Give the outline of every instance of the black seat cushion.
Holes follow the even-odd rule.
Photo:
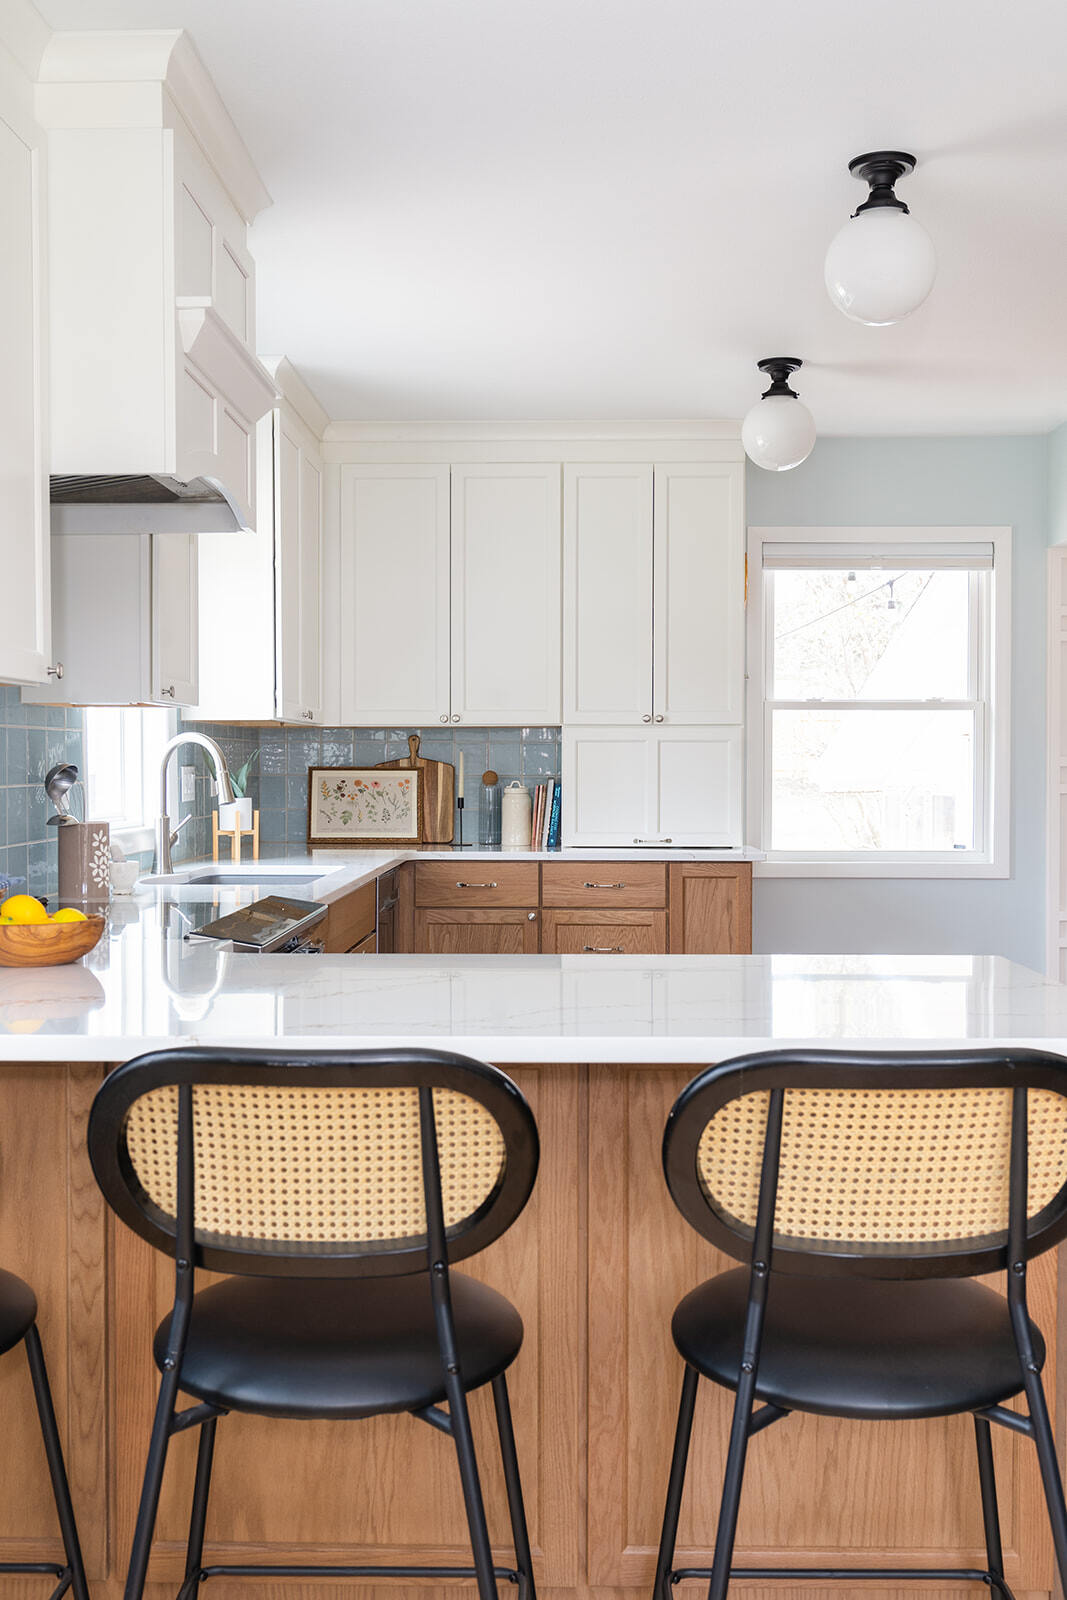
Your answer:
[[[36,1319],[37,1305],[35,1294],[28,1284],[12,1273],[0,1269],[0,1353],[8,1351],[23,1339]]]
[[[326,1279],[230,1278],[195,1295],[180,1387],[195,1397],[234,1410],[279,1417],[352,1418],[418,1409],[444,1400],[445,1391],[427,1274],[374,1279]],[[464,1388],[475,1389],[506,1369],[520,1349],[524,1327],[517,1311],[503,1295],[455,1271],[449,1276]],[[156,1332],[154,1348],[157,1365],[162,1365],[171,1318],[168,1314]]]
[[[759,1398],[788,1409],[849,1418],[918,1418],[952,1414],[998,1403],[1020,1392],[1023,1386],[1005,1298],[971,1280],[878,1281],[854,1278],[816,1278],[771,1274],[756,1389]],[[749,1283],[749,1271],[741,1267],[701,1284],[679,1303],[671,1326],[678,1351],[698,1372],[727,1387],[736,1388]],[[1037,1360],[1044,1363],[1044,1341],[1031,1323]]]

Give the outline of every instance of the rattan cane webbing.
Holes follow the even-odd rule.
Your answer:
[[[193,1091],[195,1166],[195,1225],[199,1231],[230,1238],[340,1245],[390,1241],[422,1236],[426,1232],[418,1096],[415,1088],[306,1088],[239,1085],[197,1085]],[[472,1099],[451,1090],[433,1090],[446,1228],[463,1222],[490,1196],[501,1174],[506,1152],[502,1133],[491,1113]],[[170,1086],[143,1095],[131,1107],[126,1126],[127,1147],[134,1170],[149,1199],[168,1217],[175,1216],[178,1088]]]
[[[969,1240],[1000,1233],[1007,1229],[1011,1090],[997,1088],[937,1090],[787,1090],[784,1098],[783,1129],[775,1230],[778,1237],[861,1245]],[[760,1091],[730,1101],[706,1124],[698,1148],[698,1172],[706,1194],[719,1212],[747,1229],[755,1227],[768,1093]],[[1037,1214],[1067,1182],[1067,1100],[1055,1093],[1032,1089],[1029,1093],[1029,1216]]]

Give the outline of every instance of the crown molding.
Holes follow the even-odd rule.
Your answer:
[[[158,127],[167,125],[167,99],[182,118],[247,224],[272,201],[243,141],[188,34],[178,29],[53,33],[41,56],[36,97],[37,115],[48,128]]]
[[[433,444],[441,443],[551,441],[578,443],[691,440],[702,443],[716,442],[740,444],[740,423],[735,420],[692,419],[611,421],[536,421],[390,422],[338,421],[329,423],[324,439],[329,443],[387,444],[396,443]]]
[[[321,442],[331,425],[329,415],[300,374],[286,356],[260,356],[259,360],[273,378],[279,397],[287,403],[316,438]]]

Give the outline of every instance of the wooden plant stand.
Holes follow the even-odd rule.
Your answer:
[[[219,851],[220,839],[230,840],[232,862],[239,863],[242,857],[242,838],[248,836],[252,837],[252,860],[258,860],[260,854],[259,843],[260,812],[257,808],[253,812],[253,821],[251,829],[220,830],[217,810],[212,813],[212,859],[217,862],[220,858]]]

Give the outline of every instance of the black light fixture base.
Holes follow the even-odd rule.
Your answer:
[[[788,357],[776,357],[760,360],[757,364],[758,370],[763,372],[772,380],[770,385],[761,398],[780,396],[799,398],[798,393],[789,387],[788,380],[791,374],[802,367],[803,362],[800,358]]]
[[[868,209],[890,207],[908,212],[908,206],[895,195],[894,186],[899,179],[913,172],[917,163],[914,155],[897,151],[879,151],[858,156],[849,162],[850,174],[871,186],[869,198],[853,212],[853,217]]]

